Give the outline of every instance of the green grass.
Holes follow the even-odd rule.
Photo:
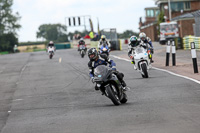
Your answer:
[[[35,52],[40,51],[46,51],[46,49],[34,49],[33,51]]]
[[[3,52],[0,52],[0,56],[1,55],[9,54],[9,52],[7,51]]]

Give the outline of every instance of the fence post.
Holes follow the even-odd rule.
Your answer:
[[[171,44],[170,40],[168,40],[166,50],[166,66],[169,66],[169,62],[170,54],[170,42]]]
[[[176,66],[176,50],[175,41],[172,41],[172,65],[175,66]]]
[[[197,58],[196,54],[195,43],[193,42],[191,42],[191,52],[193,63],[194,73],[198,73],[198,71]]]

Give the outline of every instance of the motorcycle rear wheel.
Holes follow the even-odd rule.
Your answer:
[[[123,93],[123,99],[119,102],[123,103],[126,103],[128,100],[126,93]]]

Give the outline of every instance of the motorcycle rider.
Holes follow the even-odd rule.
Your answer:
[[[54,46],[54,42],[52,41],[50,41],[47,46],[47,48],[46,53],[49,47],[53,47],[55,52],[55,50],[56,50]]]
[[[78,46],[78,51],[80,51],[80,45],[84,45],[85,47],[85,51],[86,53],[87,49],[85,42],[83,38],[80,38]]]
[[[130,38],[130,42],[128,46],[128,55],[132,61],[131,60],[131,64],[134,64],[134,69],[136,69],[135,62],[135,60],[132,54],[132,50],[133,52],[135,50],[137,46],[141,46],[145,48],[146,49],[147,48],[146,44],[144,44],[139,38],[138,40],[136,36],[131,36]]]
[[[150,49],[151,53],[150,57],[151,56],[150,60],[152,64],[154,62],[152,58],[152,54],[154,53],[153,45],[151,39],[149,37],[148,38],[144,32],[142,32],[139,34],[139,38],[145,43],[147,43],[152,47]]]
[[[101,49],[101,47],[103,44],[107,45],[107,46],[110,50],[111,44],[109,42],[109,40],[108,42],[105,35],[102,35],[100,40],[99,41],[98,48]]]
[[[107,59],[107,56],[103,54],[104,55],[99,55],[96,49],[97,48],[90,48],[88,51],[88,56],[90,60],[88,63],[89,70],[90,72],[89,74],[92,81],[94,84],[94,70],[97,66],[102,65],[106,65],[106,67],[109,63],[109,67],[111,67],[113,71],[113,72],[117,77],[121,83],[123,87],[124,91],[129,90],[129,89],[126,85],[125,81],[123,80],[124,74],[117,71],[116,69],[116,65],[114,61],[109,59],[108,57]],[[95,90],[99,90],[100,89],[96,86],[98,85],[95,85]]]

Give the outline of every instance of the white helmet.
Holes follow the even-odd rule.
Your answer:
[[[142,32],[139,34],[139,38],[142,40],[146,39],[146,34],[143,32]]]
[[[81,38],[80,37],[80,41],[83,41],[85,39]]]
[[[55,42],[51,41],[50,40],[49,44],[53,44]]]

